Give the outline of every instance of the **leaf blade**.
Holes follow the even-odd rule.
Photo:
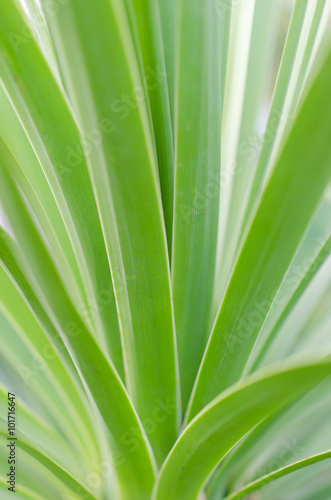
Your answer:
[[[324,379],[330,374],[330,361],[293,368],[285,369],[267,375],[265,372],[239,383],[214,400],[199,414],[193,420],[184,431],[169,455],[161,470],[154,492],[153,500],[163,500],[170,497],[174,500],[188,500],[196,497],[215,467],[236,442],[270,413],[286,405]]]
[[[329,165],[331,153],[328,146],[328,139],[330,132],[331,106],[326,107],[323,96],[327,89],[331,74],[331,52],[329,52],[323,67],[315,81],[287,141],[264,195],[241,252],[215,323],[199,372],[187,416],[188,421],[207,403],[220,392],[240,378],[248,357],[274,298],[318,203],[331,176]],[[316,165],[319,169],[319,176],[315,176]],[[301,207],[300,214],[297,210],[297,205]]]

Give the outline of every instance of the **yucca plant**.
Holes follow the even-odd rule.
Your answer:
[[[2,0],[0,22],[0,191],[2,212],[0,233],[1,331],[1,499],[66,500],[221,500],[331,500],[331,408],[330,387],[331,210],[331,45],[329,40],[331,1],[316,0]]]

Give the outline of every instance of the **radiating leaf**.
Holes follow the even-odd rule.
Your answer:
[[[276,372],[257,374],[229,389],[209,404],[185,429],[162,467],[154,492],[154,499],[190,500],[197,497],[198,493],[205,484],[211,472],[231,448],[237,442],[250,430],[269,414],[287,405],[296,398],[320,382],[329,375],[331,366],[330,362],[325,362],[281,370]]]
[[[326,186],[331,176],[329,138],[331,131],[331,108],[324,98],[331,76],[331,51],[328,56],[300,112],[264,194],[235,268],[211,335],[197,379],[187,418],[189,420],[206,404],[223,390],[239,379],[275,296]]]
[[[240,490],[231,494],[227,496],[225,500],[237,500],[242,499],[246,497],[253,492],[261,488],[265,485],[279,478],[283,477],[296,471],[302,469],[311,465],[331,458],[331,452],[328,451],[305,459],[273,472],[247,485]]]
[[[214,11],[215,7],[211,0],[205,2],[181,0],[177,8],[176,63],[177,70],[175,86],[175,190],[174,223],[172,257],[172,282],[183,405],[185,409],[208,336],[211,318],[211,302],[213,290],[216,256],[220,181],[221,98],[221,92],[217,92],[223,79],[218,64],[222,52],[221,21]]]
[[[135,495],[139,498],[146,499],[153,484],[154,476],[154,459],[140,422],[124,388],[110,361],[103,353],[72,304],[60,279],[56,269],[26,208],[19,192],[10,174],[10,164],[15,160],[1,143],[0,164],[0,193],[8,208],[9,221],[21,245],[18,260],[29,272],[38,298],[55,324],[81,376],[89,390],[112,437],[111,449],[116,457],[116,469],[120,478],[123,495]],[[135,431],[132,443],[131,428]]]
[[[330,256],[331,250],[331,235],[329,237],[318,254],[306,273],[304,277],[290,298],[287,302],[285,307],[272,330],[266,339],[262,348],[251,369],[252,371],[258,366],[264,355],[272,343],[283,324],[290,314],[292,309],[294,308],[296,304],[318,272],[323,265],[326,259]]]
[[[114,363],[120,373],[122,373],[121,349],[116,310],[112,288],[110,272],[97,210],[84,157],[84,150],[88,145],[82,145],[76,124],[68,106],[65,98],[33,37],[29,36],[29,29],[24,14],[14,0],[10,0],[3,5],[0,23],[0,77],[29,138],[59,207],[71,239],[84,283],[89,304],[81,304],[81,308],[86,315],[86,308],[98,327],[95,331],[111,346]],[[105,307],[102,303],[104,294],[108,296]]]
[[[161,462],[177,437],[179,416],[176,350],[173,323],[168,256],[157,165],[151,127],[146,102],[139,97],[144,92],[134,45],[124,5],[116,1],[99,0],[95,5],[88,1],[73,0],[48,21],[71,101],[85,131],[96,130],[105,119],[111,124],[110,133],[102,136],[87,153],[88,164],[102,225],[110,263],[121,329],[126,380],[129,393],[150,439],[158,461]],[[173,410],[169,418],[155,424],[153,416],[158,400],[171,402]],[[133,100],[131,106],[124,104],[123,97],[130,95]]]

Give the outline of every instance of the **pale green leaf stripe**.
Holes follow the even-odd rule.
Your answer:
[[[223,122],[225,133],[222,137],[225,150],[228,146],[227,139],[230,135],[237,135],[237,142],[232,155],[226,155],[221,168],[228,177],[231,172],[232,160],[235,167],[231,183],[226,189],[231,190],[227,217],[221,216],[220,225],[224,225],[223,248],[218,249],[220,275],[216,279],[216,313],[234,262],[235,262],[241,225],[245,210],[248,192],[247,188],[255,168],[258,154],[258,141],[256,133],[256,124],[261,105],[261,99],[264,95],[270,79],[270,58],[275,42],[275,28],[276,0],[265,2],[265,0],[256,0],[250,9],[253,9],[251,28],[247,34],[240,34],[239,38],[235,37],[235,44],[238,54],[233,54],[232,59],[240,59],[236,65],[238,71],[232,71],[227,96],[229,102],[227,115]],[[234,103],[240,101],[242,95],[242,103],[238,113],[233,113]],[[231,85],[232,80],[242,82],[239,90],[236,85]],[[243,11],[245,15],[241,14],[244,19],[245,25],[251,25],[247,21],[247,12]],[[246,54],[241,47],[249,44],[249,49]],[[240,27],[234,26],[233,29],[235,34],[240,31]],[[228,127],[232,132],[226,133]],[[258,73],[260,78],[255,78]],[[239,115],[237,120],[235,114]],[[246,68],[244,73],[242,68]]]
[[[231,24],[232,6],[225,3],[221,0],[214,0],[214,15],[219,18],[219,28],[221,39],[221,52],[219,64],[220,64],[220,72],[221,76],[220,87],[218,91],[221,95],[221,109],[223,115],[224,102],[225,90],[227,74],[227,70],[229,54],[230,28]]]
[[[331,82],[331,50],[308,95],[288,138],[269,183],[265,191],[235,268],[217,318],[200,368],[187,417],[188,421],[220,392],[239,379],[261,328],[298,246],[307,228],[331,175],[331,148],[329,147],[331,130],[331,101],[325,100]]]
[[[172,128],[174,124],[174,85],[175,71],[174,62],[175,26],[175,12],[176,0],[169,0],[166,2],[163,0],[156,0],[156,3],[158,3],[161,21],[161,28],[166,71],[169,100],[170,112]]]
[[[242,228],[244,228],[254,207],[255,204],[259,197],[264,179],[267,172],[268,165],[276,138],[279,128],[284,125],[282,115],[283,108],[285,103],[288,88],[290,84],[295,57],[298,49],[304,19],[308,3],[308,0],[296,0],[292,15],[290,24],[275,87],[270,111],[266,127],[267,134],[265,136],[261,149],[248,201],[245,212],[245,217]]]
[[[54,73],[58,76],[58,69],[57,65],[52,48],[52,46],[48,31],[43,17],[37,3],[38,0],[24,0],[24,4],[29,14],[29,24],[33,33],[34,33],[37,39],[38,43],[42,50],[46,58]],[[23,44],[22,39],[17,39],[20,40]]]
[[[225,124],[225,91],[227,78],[230,82],[228,67],[230,42],[232,9],[232,6],[228,4],[224,4],[223,0],[214,0],[215,13],[220,19],[219,27],[221,39],[220,70],[220,86],[219,90],[220,94],[221,114],[222,123],[221,126],[221,145],[222,143],[222,130],[226,129]],[[218,309],[220,301],[219,298],[221,291],[223,291],[222,282],[220,278],[224,270],[224,266],[220,263],[222,251],[221,247],[223,242],[221,236],[220,226],[225,222],[226,218],[219,218],[218,225],[218,239],[216,251],[216,258],[214,284],[213,301],[211,313],[213,318],[214,317]],[[223,166],[221,166],[221,173],[223,173]],[[221,181],[220,183],[220,192],[221,190]]]
[[[85,382],[112,436],[111,450],[116,455],[116,468],[122,489],[123,499],[135,498],[143,500],[148,499],[154,480],[155,463],[152,453],[141,424],[122,384],[116,372],[95,341],[72,304],[41,238],[25,206],[20,193],[10,174],[10,164],[14,159],[2,144],[0,160],[0,193],[7,210],[9,221],[19,243],[20,254],[18,259],[21,265],[30,270],[36,294],[60,333],[81,376]],[[132,437],[129,429],[134,429],[134,438],[132,444]]]
[[[299,396],[303,394],[326,378],[331,372],[331,362],[323,362],[294,367],[275,372],[264,370],[229,389],[219,397],[214,400],[200,413],[190,423],[183,432],[167,458],[160,472],[153,495],[153,500],[191,500],[196,497],[207,481],[212,471],[231,448],[250,430],[271,413],[276,411],[289,404]]]
[[[89,304],[81,304],[82,314],[91,314],[96,326],[96,333],[107,342],[114,363],[119,373],[123,376],[121,345],[116,307],[113,295],[110,271],[98,214],[88,173],[78,130],[61,90],[45,60],[39,47],[31,35],[23,44],[21,33],[28,33],[26,18],[22,10],[14,0],[9,0],[2,7],[0,22],[0,76],[45,174],[64,220],[77,260],[88,298]],[[91,147],[91,140],[84,143],[84,149]],[[107,300],[104,306],[104,299],[106,294]]]
[[[165,58],[163,46],[160,10],[160,4],[154,0],[126,0],[132,32],[134,36],[138,59],[142,61],[142,77],[149,102],[158,163],[164,216],[168,243],[168,247],[171,251],[173,217],[174,159],[173,136]]]
[[[238,491],[234,492],[227,496],[225,500],[238,500],[242,499],[246,497],[253,492],[261,488],[265,485],[277,479],[309,466],[331,458],[331,451],[321,453],[304,459],[282,468],[262,477],[257,480],[250,483]]]
[[[297,105],[302,92],[304,86],[306,82],[307,72],[309,69],[317,38],[323,19],[323,17],[328,15],[330,11],[330,6],[328,6],[328,0],[318,0],[317,3],[308,38],[303,58],[294,93],[293,103],[289,113],[289,117],[293,114]]]
[[[182,394],[182,403],[185,410],[209,334],[211,306],[216,259],[220,179],[221,103],[219,62],[221,55],[221,22],[215,11],[213,0],[179,0],[177,9],[178,20],[176,24],[178,31],[176,38],[176,66],[177,70],[175,88],[175,189],[174,224],[172,256],[172,283]]]
[[[87,0],[73,0],[48,21],[55,47],[61,61],[66,87],[70,89],[70,98],[85,131],[94,129],[101,120],[107,119],[112,121],[112,131],[88,153],[88,163],[105,237],[114,285],[122,336],[127,388],[133,403],[150,439],[157,461],[161,463],[177,437],[179,413],[176,352],[167,247],[155,150],[146,102],[138,98],[144,90],[124,4],[116,1],[100,0],[93,4]],[[170,416],[156,426],[151,421],[158,399],[171,402],[174,408]],[[131,96],[132,107],[123,104],[122,96]]]
[[[300,283],[287,302],[286,306],[277,321],[258,354],[250,371],[257,369],[264,356],[273,342],[282,326],[299,300],[322,266],[331,253],[331,235],[330,235],[313,262]]]
[[[22,450],[49,470],[58,480],[69,488],[74,493],[78,496],[80,495],[84,500],[97,500],[95,496],[89,491],[69,473],[44,453],[40,451],[34,446],[25,441],[25,436],[20,432],[16,430],[17,438],[16,445],[18,449],[18,454]],[[0,432],[1,437],[8,442],[6,433]]]

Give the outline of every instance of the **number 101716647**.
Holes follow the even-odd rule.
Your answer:
[[[16,427],[16,401],[15,394],[11,393],[8,393],[8,433],[9,437],[7,438],[8,442],[7,446],[8,450],[8,459],[9,471],[7,475],[8,490],[15,492],[16,480],[16,439],[15,435]]]

